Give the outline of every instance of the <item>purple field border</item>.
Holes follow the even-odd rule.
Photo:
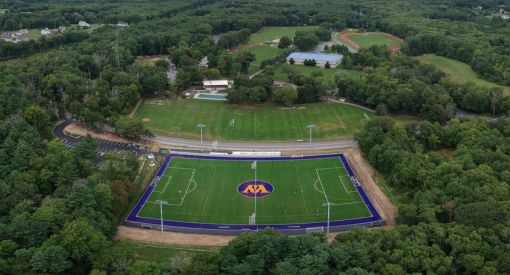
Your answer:
[[[205,156],[169,154],[158,171],[155,177],[125,221],[146,224],[160,225],[161,221],[158,219],[138,217],[138,213],[140,212],[156,186],[157,178],[161,177],[171,161],[174,157],[178,157],[196,159],[221,160],[244,161],[266,160],[270,161],[279,160],[317,159],[332,158],[338,157],[341,161],[350,178],[355,180],[354,184],[364,203],[372,214],[368,217],[342,220],[330,221],[330,227],[341,226],[348,226],[361,225],[373,222],[380,222],[382,219],[365,192],[362,187],[358,182],[344,154],[336,154],[309,156],[305,156],[297,158],[287,157],[267,157],[255,158],[243,157]],[[306,228],[327,227],[327,222],[300,223],[290,224],[266,224],[254,225],[232,224],[217,224],[199,223],[164,220],[163,223],[165,226],[197,229],[220,230],[258,230],[266,228],[271,228],[279,230],[306,229]]]

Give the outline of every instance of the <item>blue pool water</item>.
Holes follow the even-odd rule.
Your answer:
[[[221,100],[226,101],[226,94],[211,94],[201,93],[196,96],[197,99],[202,99],[217,100]]]

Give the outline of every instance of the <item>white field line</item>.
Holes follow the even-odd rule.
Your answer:
[[[344,189],[346,193],[355,193],[358,191],[349,191],[346,187],[342,179],[342,176],[337,177],[340,179],[340,182]]]
[[[294,168],[295,168],[298,180],[299,188],[300,186],[301,195],[305,208],[305,210],[308,216],[309,212],[306,204],[306,201],[304,197],[304,193],[300,179],[299,173],[297,169],[297,166],[294,166]]]
[[[216,170],[216,166],[215,165],[213,172],[212,177],[211,175],[211,179],[210,181],[208,190],[205,202],[204,203],[203,210],[202,208],[202,213],[204,213],[208,200],[211,189],[215,174]]]
[[[317,171],[327,170],[334,169],[344,169],[344,167],[339,167],[339,166],[337,167],[322,168],[319,168],[315,170]]]
[[[189,188],[191,184],[191,183],[193,180],[195,173],[196,170],[194,169],[192,169],[193,171],[187,187],[183,197],[182,196],[181,202],[179,206],[182,206],[182,204],[188,193]]]
[[[165,185],[162,191],[156,191],[156,189],[160,183],[162,181],[160,180],[158,181],[153,191],[153,193],[165,193],[166,190],[172,178],[172,176],[169,176],[168,180],[167,180]]]
[[[319,172],[316,168],[316,173],[319,180],[319,182],[323,191],[323,193],[325,197],[327,203],[329,204],[329,199],[328,201],[327,195],[322,183],[319,173]]]

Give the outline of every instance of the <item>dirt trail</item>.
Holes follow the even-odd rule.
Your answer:
[[[212,235],[179,233],[173,232],[161,232],[153,230],[134,228],[119,225],[115,240],[132,240],[151,243],[155,243],[171,245],[194,246],[208,246],[217,247],[226,245],[236,237],[234,236]]]
[[[374,169],[367,161],[362,158],[361,153],[358,148],[354,149],[346,150],[346,155],[349,161],[349,163],[353,169],[357,177],[360,181],[365,191],[379,213],[387,223],[387,227],[391,228],[395,226],[395,220],[398,215],[398,210],[375,182],[373,178],[375,173]]]

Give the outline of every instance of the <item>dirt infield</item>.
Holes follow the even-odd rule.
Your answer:
[[[339,38],[345,42],[350,46],[355,49],[359,49],[361,46],[357,43],[349,38],[350,35],[363,35],[376,34],[385,35],[394,39],[402,43],[405,41],[401,38],[391,34],[382,32],[367,32],[363,33],[349,32],[342,32],[340,33],[339,34]]]

